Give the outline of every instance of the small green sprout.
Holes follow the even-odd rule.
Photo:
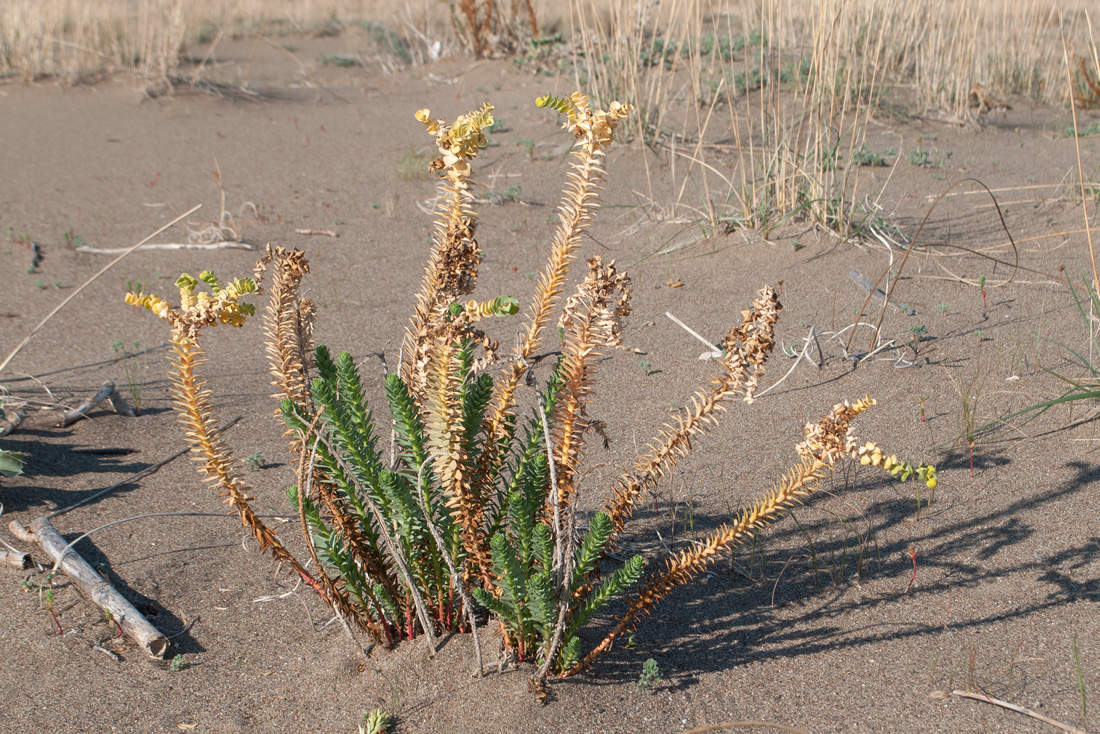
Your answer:
[[[249,471],[253,472],[261,470],[266,462],[263,452],[258,451],[245,458]]]
[[[657,663],[654,658],[649,658],[643,664],[642,672],[638,680],[634,685],[639,691],[649,691],[663,679]]]
[[[364,724],[359,725],[359,734],[385,734],[389,729],[392,721],[388,715],[380,708],[376,708],[363,714],[365,720]]]

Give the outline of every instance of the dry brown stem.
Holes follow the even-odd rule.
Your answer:
[[[605,509],[613,523],[615,537],[632,514],[638,495],[644,491],[652,491],[666,474],[691,450],[693,437],[702,435],[718,422],[718,414],[726,409],[724,403],[741,394],[746,402],[751,403],[768,358],[774,347],[774,328],[782,307],[774,290],[767,285],[758,292],[751,308],[742,313],[742,323],[730,330],[723,343],[725,354],[722,360],[723,370],[705,390],[700,390],[692,397],[691,404],[663,426],[649,445],[649,451],[637,458],[632,471],[624,472],[613,488],[613,497]]]
[[[664,571],[652,576],[641,584],[637,597],[628,601],[627,611],[614,629],[582,660],[561,676],[568,677],[589,668],[598,656],[610,648],[616,638],[631,629],[676,587],[688,582],[716,560],[727,549],[742,542],[770,524],[785,510],[800,502],[819,488],[819,482],[836,461],[855,454],[856,444],[850,429],[850,421],[874,402],[865,398],[852,405],[845,403],[835,406],[832,412],[818,423],[806,426],[806,439],[797,447],[802,459],[773,490],[751,506],[742,510],[731,524],[724,524],[704,539],[668,560]]]

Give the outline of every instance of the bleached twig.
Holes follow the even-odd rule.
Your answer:
[[[816,343],[815,331],[815,327],[811,325],[809,334],[804,340],[804,347],[795,360],[787,372],[776,382],[764,390],[757,393],[755,397],[757,398],[761,397],[769,392],[786,380],[804,358],[808,358],[807,354],[811,345]]]
[[[987,703],[1019,713],[1051,725],[1057,728],[1072,734],[1087,734],[1085,730],[1054,720],[1024,707],[982,694],[977,694],[960,690],[953,690],[950,695]]]
[[[722,353],[721,349],[689,327],[685,323],[666,310],[665,315],[691,335],[703,343],[708,347],[709,353],[703,357],[715,359],[722,357]]]
[[[234,249],[253,250],[252,245],[237,241],[220,241],[212,243],[167,243],[145,244],[135,249],[140,250],[205,250]],[[89,246],[76,247],[74,251],[85,254],[96,254],[101,255],[118,254],[128,252],[131,248],[100,248]]]
[[[66,412],[62,417],[60,427],[66,427],[86,417],[91,410],[101,402],[108,400],[115,391],[115,383],[108,379],[94,396],[87,400],[75,409]]]

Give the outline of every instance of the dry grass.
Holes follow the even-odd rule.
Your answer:
[[[930,0],[918,3],[822,0],[772,0],[763,4],[746,0],[661,0],[643,4],[632,0],[604,0],[594,3],[572,2],[571,13],[564,16],[559,5],[539,1],[532,4],[541,29],[571,25],[576,45],[608,57],[603,69],[590,69],[592,83],[613,95],[630,92],[634,99],[657,105],[679,90],[664,76],[662,63],[640,69],[635,60],[653,54],[653,44],[698,49],[706,36],[730,39],[764,33],[772,53],[805,55],[822,27],[829,27],[832,52],[846,64],[872,64],[889,82],[914,85],[922,105],[965,118],[974,84],[981,84],[992,95],[1031,95],[1056,104],[1065,98],[1057,11],[1065,13],[1071,53],[1090,56],[1084,1],[1055,4],[1041,0],[993,0],[977,3]],[[77,0],[6,0],[0,8],[0,75],[28,80],[46,75],[76,81],[119,70],[136,70],[147,76],[165,76],[175,68],[186,45],[199,39],[203,28],[253,29],[268,24],[308,33],[330,19],[368,19],[399,31],[414,28],[442,35],[453,33],[451,13],[441,3],[394,0],[199,0],[166,0],[81,2]],[[686,62],[700,76],[699,54],[687,54]],[[687,88],[700,100],[707,95],[690,81]],[[868,58],[867,38],[882,38]]]

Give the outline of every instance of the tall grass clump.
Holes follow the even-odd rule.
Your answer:
[[[375,418],[353,358],[313,343],[314,305],[300,290],[309,266],[301,252],[269,249],[252,278],[223,282],[210,272],[179,278],[179,306],[155,295],[131,291],[126,299],[169,321],[174,350],[170,362],[177,410],[199,466],[265,551],[296,573],[345,619],[385,646],[417,637],[433,648],[436,634],[470,631],[493,616],[509,655],[538,664],[538,676],[570,675],[586,669],[621,634],[647,615],[676,586],[690,580],[722,553],[780,517],[781,511],[808,496],[835,460],[855,456],[898,477],[935,482],[934,467],[913,468],[869,444],[859,448],[849,422],[874,401],[839,404],[822,422],[808,426],[801,459],[778,486],[698,545],[679,554],[644,580],[645,560],[638,554],[613,564],[610,554],[642,495],[654,491],[735,400],[751,404],[773,348],[780,306],[776,292],[765,285],[726,336],[715,376],[663,426],[605,495],[601,512],[581,514],[587,492],[584,457],[591,424],[587,414],[602,354],[619,346],[631,299],[631,280],[612,263],[590,256],[583,279],[566,298],[566,286],[585,231],[599,209],[605,153],[632,107],[618,102],[595,109],[584,94],[541,97],[537,105],[559,112],[576,141],[549,251],[511,349],[504,351],[482,330],[483,321],[513,317],[522,311],[515,297],[473,298],[483,253],[478,240],[472,165],[494,120],[488,103],[448,123],[423,110],[416,114],[438,149],[428,168],[440,178],[433,245],[401,349],[400,367],[385,377],[386,418]],[[242,300],[258,292],[265,279],[268,299],[264,321],[269,366],[297,472],[288,498],[297,511],[307,555],[293,552],[252,508],[254,498],[214,424],[212,398],[198,370],[206,359],[199,341],[205,328],[243,325],[257,310]],[[585,649],[584,632],[611,601],[641,581],[623,616],[604,641]],[[559,357],[545,373],[535,370],[557,325]]]
[[[752,3],[741,0],[660,0],[652,4],[613,0],[607,3],[573,4],[570,19],[576,56],[573,76],[599,99],[633,98],[639,112],[628,131],[660,151],[673,173],[671,189],[657,191],[653,181],[639,193],[652,202],[655,218],[703,227],[705,232],[748,226],[765,231],[794,219],[805,219],[844,237],[855,236],[875,222],[871,176],[863,170],[867,127],[887,93],[902,90],[892,101],[914,106],[916,111],[960,122],[972,120],[998,101],[1019,94],[1059,105],[1065,101],[1058,8],[1033,0],[963,3],[940,0],[919,3],[825,0]],[[1081,3],[1062,6],[1072,53],[1080,62],[1078,102],[1096,100],[1099,86],[1086,59],[1096,56]]]
[[[0,9],[0,77],[13,77],[28,82],[41,77],[54,77],[70,83],[88,82],[115,71],[134,71],[150,81],[166,81],[178,69],[194,11],[192,4],[177,0],[149,0],[138,4],[109,0],[102,2],[83,2],[79,0],[8,0]]]

